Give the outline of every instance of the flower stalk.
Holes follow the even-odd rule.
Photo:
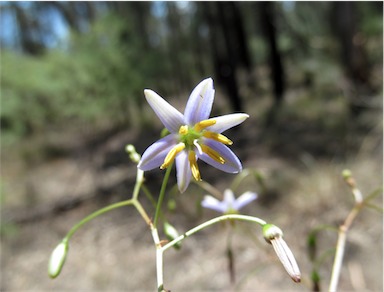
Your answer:
[[[165,194],[166,187],[170,174],[172,167],[168,167],[170,168],[167,168],[163,181],[160,192],[159,197],[156,208],[154,220],[154,226],[157,227],[157,224],[159,216],[161,211],[161,207]]]
[[[343,224],[339,226],[338,238],[336,248],[336,250],[329,287],[329,291],[332,292],[337,291],[338,283],[340,277],[342,264],[344,255],[347,233],[353,222],[356,217],[364,206],[364,202],[363,197],[360,191],[357,187],[354,178],[352,177],[352,173],[348,170],[343,170],[342,174],[345,181],[350,188],[355,200],[355,205],[347,216]]]
[[[184,239],[204,229],[205,228],[217,223],[224,221],[231,220],[235,220],[246,221],[256,223],[262,226],[263,226],[268,223],[263,220],[259,218],[251,216],[246,215],[234,214],[226,214],[228,215],[223,215],[212,219],[201,224],[191,229],[163,246],[162,249],[163,252]]]

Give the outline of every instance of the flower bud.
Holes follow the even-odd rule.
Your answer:
[[[359,189],[357,187],[356,182],[352,175],[352,173],[350,170],[346,169],[342,171],[342,175],[344,179],[347,184],[351,189],[355,199],[355,202],[359,204],[363,202],[363,196]]]
[[[141,158],[141,156],[137,153],[135,148],[132,144],[128,144],[125,149],[127,153],[128,153],[131,160],[135,163],[139,163],[139,162]]]
[[[283,239],[283,233],[281,229],[274,225],[270,224],[265,224],[263,227],[263,233],[264,237],[268,243],[272,244],[273,247],[279,259],[283,265],[285,269],[290,276],[294,282],[301,282],[301,274],[295,259],[291,251],[286,243]]]
[[[53,251],[50,258],[48,268],[48,273],[51,278],[56,278],[60,273],[65,262],[67,253],[68,251],[68,244],[67,240],[63,240]]]
[[[164,232],[167,238],[171,241],[179,237],[179,234],[176,229],[172,225],[167,222],[164,222]],[[180,249],[181,245],[181,242],[179,242],[174,245],[174,246],[176,249]]]
[[[352,177],[352,173],[349,169],[345,169],[342,171],[342,175],[344,179],[348,179],[348,178]]]

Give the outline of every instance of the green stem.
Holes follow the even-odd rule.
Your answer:
[[[134,187],[132,199],[136,199],[135,200],[138,198],[139,192],[144,180],[144,171],[140,170],[142,169],[137,169],[136,182]]]
[[[213,186],[207,182],[205,181],[197,181],[193,180],[193,182],[197,184],[200,187],[218,199],[221,199],[222,197],[222,193],[217,189]]]
[[[156,244],[157,273],[158,285],[158,291],[165,291],[163,281],[163,255],[165,251],[185,238],[209,226],[222,221],[229,220],[239,220],[253,222],[263,226],[268,223],[263,220],[256,217],[234,214],[222,215],[224,216],[217,217],[197,226],[163,246]],[[155,226],[152,232],[155,243],[158,242],[157,231]]]
[[[172,168],[172,164],[168,166],[165,174],[164,177],[160,192],[157,204],[154,220],[154,226],[157,227],[157,223],[159,215],[161,211],[161,206],[165,195],[165,191],[166,187]]]
[[[181,241],[187,237],[207,227],[217,223],[220,222],[228,220],[237,220],[253,222],[263,226],[268,223],[263,220],[259,218],[245,215],[233,214],[227,214],[229,215],[225,215],[214,218],[195,227],[186,232],[182,235],[173,240],[162,247],[162,251],[164,251],[168,249],[177,243]]]
[[[78,229],[91,220],[105,213],[117,208],[130,205],[134,205],[146,222],[151,222],[141,205],[137,200],[141,186],[142,186],[144,178],[144,172],[138,168],[137,172],[136,181],[134,188],[133,194],[131,199],[113,204],[98,210],[84,218],[74,226],[71,229],[67,234],[65,238],[68,241]]]
[[[237,175],[231,184],[230,189],[234,191],[238,188],[241,183],[247,176],[251,174],[250,170],[248,169],[244,169],[242,172]]]
[[[69,240],[78,229],[83,225],[93,219],[105,213],[117,208],[134,204],[134,199],[130,199],[125,201],[113,204],[98,210],[83,219],[71,228],[71,229],[67,234],[65,238],[65,240]]]
[[[156,208],[157,203],[150,191],[146,185],[142,185],[141,189],[144,193],[154,208]]]

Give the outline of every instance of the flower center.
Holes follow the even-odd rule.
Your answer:
[[[201,179],[200,174],[197,163],[196,155],[195,151],[197,150],[200,154],[205,153],[214,160],[222,164],[225,164],[225,159],[216,151],[210,147],[206,145],[201,142],[201,138],[203,137],[211,139],[230,146],[233,142],[224,135],[206,130],[209,127],[217,123],[215,119],[207,119],[197,123],[192,127],[184,125],[179,128],[179,143],[171,149],[165,158],[163,163],[160,168],[163,169],[167,168],[174,160],[178,153],[184,150],[188,151],[188,158],[192,172],[193,177],[198,181],[202,180]]]
[[[192,150],[194,147],[194,142],[195,140],[199,140],[202,136],[202,133],[198,131],[195,130],[194,127],[189,127],[186,125],[180,127],[179,132],[180,142],[184,143],[186,147],[188,150]]]

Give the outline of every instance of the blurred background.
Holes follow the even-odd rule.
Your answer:
[[[317,290],[311,276],[313,269],[319,273],[319,290],[327,290],[337,234],[330,230],[319,232],[317,246],[318,261],[311,260],[307,248],[307,239],[312,230],[322,225],[339,226],[353,206],[353,197],[341,177],[341,170],[350,168],[365,197],[382,186],[383,2],[375,2],[12,2],[2,1],[0,5],[1,74],[1,203],[2,277],[0,291],[155,290],[155,256],[150,233],[134,208],[119,209],[90,222],[73,237],[66,265],[58,280],[49,280],[46,270],[50,253],[73,225],[85,216],[108,204],[130,198],[137,169],[123,149],[131,142],[140,154],[159,137],[162,126],[143,96],[143,88],[153,89],[182,112],[193,87],[204,78],[213,77],[216,93],[212,116],[234,112],[246,112],[251,116],[244,124],[225,133],[234,141],[233,149],[250,173],[234,191],[237,196],[248,190],[259,192],[259,199],[245,208],[244,213],[260,217],[282,228],[302,270],[302,282],[299,286],[289,279],[270,247],[263,240],[258,227],[238,223],[231,232],[235,265],[235,282],[231,283],[227,267],[226,244],[230,226],[214,226],[184,241],[181,251],[169,251],[165,258],[165,287],[175,291],[202,291]],[[383,291],[383,221],[382,212],[365,208],[350,230],[340,284],[340,290]],[[165,214],[181,233],[216,215],[213,211],[202,210],[199,203],[206,192],[196,185],[192,185],[182,196],[170,188]],[[222,192],[236,176],[222,173],[200,163],[202,178]],[[159,190],[163,174],[159,169],[146,173],[147,185],[156,194]],[[152,204],[143,196],[142,200],[150,214],[154,214]],[[372,203],[382,207],[381,193]]]

